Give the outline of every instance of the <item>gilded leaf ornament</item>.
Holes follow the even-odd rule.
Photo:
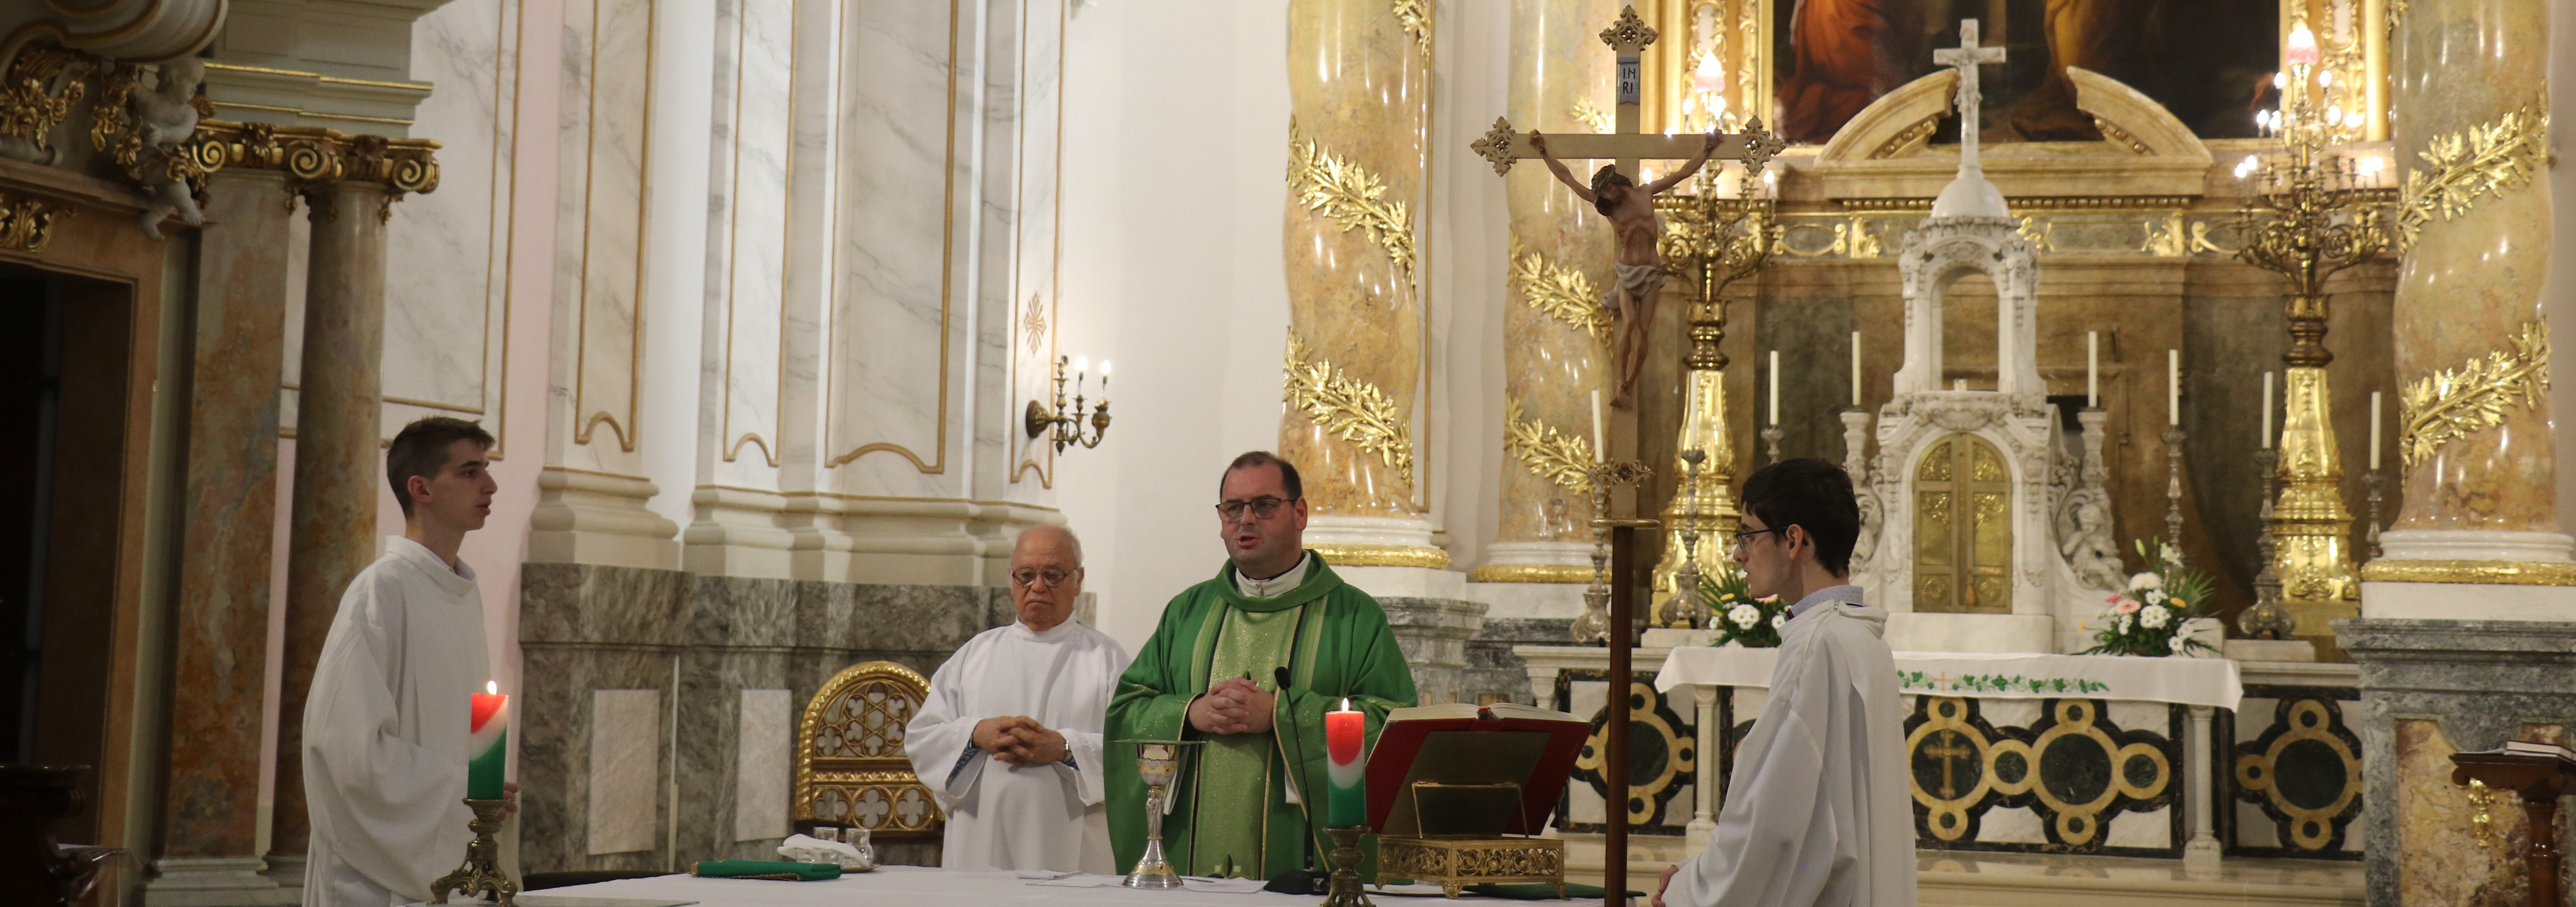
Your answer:
[[[1338,222],[1344,230],[1365,229],[1374,241],[1385,248],[1400,275],[1409,285],[1415,256],[1409,208],[1405,202],[1384,200],[1387,186],[1374,175],[1358,165],[1324,150],[1313,140],[1300,141],[1294,118],[1290,124],[1291,152],[1287,182],[1301,204]]]
[[[2401,393],[2400,453],[2403,463],[2410,468],[2434,455],[2443,445],[2504,422],[2508,406],[2536,407],[2547,395],[2549,347],[2545,324],[2529,321],[2510,341],[2510,349],[2493,350],[2454,369],[2439,370],[2406,386]]]
[[[2463,132],[2434,136],[2419,155],[2427,167],[2407,171],[2401,193],[2398,216],[2400,250],[2411,248],[2421,229],[2437,215],[2446,222],[2471,210],[2482,197],[2528,183],[2535,169],[2546,163],[2549,118],[2544,108],[2535,105],[2508,111],[2492,123],[2473,124]]]
[[[63,49],[28,45],[9,63],[5,79],[0,81],[0,137],[23,140],[32,151],[46,155],[45,162],[53,160],[49,133],[70,114],[72,108],[86,96],[87,86],[82,79],[92,67],[81,55]]]
[[[1413,486],[1413,454],[1406,417],[1386,393],[1374,385],[1348,375],[1332,363],[1313,359],[1304,341],[1292,332],[1287,343],[1283,399],[1313,422],[1367,454],[1375,454],[1408,490]]]
[[[1599,302],[1599,294],[1586,276],[1578,269],[1549,263],[1540,253],[1526,252],[1516,236],[1511,240],[1509,283],[1532,307],[1562,323],[1587,333],[1597,339],[1606,339],[1613,317]]]
[[[1576,435],[1559,432],[1556,428],[1526,418],[1519,398],[1507,397],[1505,449],[1520,459],[1532,474],[1575,492],[1588,492],[1591,488],[1589,472],[1598,462],[1589,442]]]
[[[1570,117],[1592,131],[1599,133],[1608,133],[1615,131],[1615,122],[1612,116],[1591,103],[1588,99],[1577,99],[1570,108]]]
[[[1416,42],[1418,54],[1427,60],[1431,57],[1433,32],[1432,13],[1426,0],[1393,0],[1391,10],[1405,32]]]

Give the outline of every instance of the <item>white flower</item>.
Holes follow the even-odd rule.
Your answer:
[[[2181,559],[2179,551],[2172,544],[2159,542],[2159,558],[2163,563],[2171,565],[2178,565]]]
[[[1789,615],[1785,612],[1772,616],[1771,624],[1775,629],[1784,628],[1789,619]]]
[[[2162,605],[2168,598],[2167,594],[2161,589],[2150,589],[2142,596],[2147,604]]]
[[[2150,605],[2142,610],[2138,616],[2139,621],[2148,629],[2161,629],[2172,623],[2173,613],[2171,609],[2162,605]]]
[[[2151,572],[2142,572],[2132,576],[2129,581],[2128,588],[2132,591],[2138,591],[2160,589],[2163,584],[2161,577]]]
[[[1751,629],[1760,618],[1760,610],[1751,604],[1738,604],[1728,611],[1727,619],[1742,629]]]
[[[2118,623],[2118,628],[2117,632],[2123,636],[2131,632],[2136,620],[2135,615],[2124,615],[2119,616]]]

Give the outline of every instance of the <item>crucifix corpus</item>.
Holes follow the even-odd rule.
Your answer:
[[[1981,171],[1979,155],[1979,134],[1982,128],[1981,114],[1980,65],[2005,63],[2007,53],[2003,47],[1979,47],[1980,28],[1978,19],[1963,19],[1959,28],[1961,47],[1935,50],[1934,59],[1937,64],[1956,68],[1959,72],[1956,89],[1957,105],[1960,117],[1961,169]]]
[[[1503,175],[1520,159],[1540,158],[1585,201],[1591,202],[1611,221],[1618,243],[1617,275],[1603,301],[1618,321],[1612,401],[1615,408],[1634,409],[1636,382],[1646,353],[1653,308],[1665,274],[1657,247],[1661,229],[1654,213],[1653,197],[1689,178],[1709,158],[1744,161],[1747,192],[1753,179],[1786,144],[1753,119],[1743,133],[1639,134],[1642,52],[1660,37],[1630,6],[1599,36],[1616,54],[1616,133],[1542,135],[1539,131],[1517,132],[1504,117],[1470,147]],[[1641,160],[1687,160],[1686,166],[1641,188],[1638,180]],[[1576,181],[1559,158],[1612,159],[1586,184]]]

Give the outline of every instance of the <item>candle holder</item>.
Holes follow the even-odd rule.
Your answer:
[[[1361,859],[1358,843],[1360,836],[1368,831],[1367,826],[1330,826],[1326,830],[1336,843],[1332,856],[1335,867],[1330,877],[1329,888],[1324,907],[1374,907],[1373,902],[1366,896],[1358,869]]]
[[[1674,590],[1659,616],[1664,626],[1677,629],[1690,629],[1698,627],[1706,611],[1697,604],[1701,574],[1695,557],[1701,516],[1694,500],[1685,504],[1678,523],[1684,547],[1682,563],[1674,574]],[[1696,488],[1702,464],[1706,459],[1706,453],[1696,447],[1680,451],[1679,458],[1684,461],[1687,479],[1683,488]]]
[[[2279,454],[2275,448],[2262,448],[2255,453],[2254,458],[2263,482],[2263,490],[2258,509],[2258,519],[2261,525],[2257,540],[2260,566],[2254,580],[2255,600],[2239,617],[2238,629],[2247,639],[2289,639],[2296,623],[2280,605],[2282,585],[2274,561],[2278,543],[2272,527],[2278,483],[2275,471]]]
[[[2380,541],[2381,527],[2381,508],[2387,477],[2382,469],[2371,469],[2362,476],[2367,490],[2367,508],[2368,528],[2365,535],[2367,560],[2375,560],[2383,555]]]
[[[1029,438],[1036,439],[1045,438],[1059,454],[1076,443],[1087,449],[1096,448],[1102,441],[1111,422],[1106,395],[1108,379],[1105,370],[1101,395],[1089,416],[1089,433],[1085,432],[1084,405],[1086,401],[1079,381],[1069,410],[1065,402],[1066,358],[1061,356],[1053,371],[1053,407],[1034,399],[1029,401],[1023,414],[1023,427]]]
[[[2165,544],[2171,547],[2173,565],[2179,567],[2183,564],[2182,523],[2182,490],[2180,475],[2183,456],[2182,444],[2186,435],[2177,425],[2169,425],[2160,436],[2166,448],[2168,467],[2168,495],[2169,509],[2165,519],[2166,527]]]
[[[1781,461],[1780,442],[1784,435],[1783,430],[1775,423],[1763,429],[1760,433],[1761,438],[1765,441],[1767,454],[1769,463],[1777,463]]]
[[[458,869],[434,881],[431,886],[432,898],[428,903],[445,904],[451,892],[463,894],[478,901],[489,894],[501,905],[514,905],[519,884],[498,868],[498,845],[493,835],[501,826],[508,800],[464,799],[464,803],[473,811],[474,817],[469,826],[476,836],[469,844],[465,859]]]
[[[1168,860],[1161,835],[1164,804],[1169,795],[1169,789],[1179,774],[1185,755],[1202,741],[1133,740],[1128,742],[1136,745],[1139,776],[1149,786],[1145,805],[1147,830],[1146,848],[1133,870],[1122,883],[1125,887],[1152,890],[1166,890],[1182,888],[1182,880]]]

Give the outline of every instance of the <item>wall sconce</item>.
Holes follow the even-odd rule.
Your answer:
[[[1070,445],[1078,443],[1085,448],[1097,448],[1111,422],[1106,394],[1112,362],[1102,361],[1102,396],[1095,405],[1088,419],[1090,432],[1085,434],[1083,410],[1085,400],[1082,388],[1088,376],[1088,358],[1075,362],[1076,388],[1071,407],[1067,409],[1064,392],[1066,359],[1060,356],[1053,377],[1054,388],[1052,408],[1036,400],[1030,400],[1024,414],[1024,428],[1030,438],[1050,437],[1056,452],[1061,453]]]

